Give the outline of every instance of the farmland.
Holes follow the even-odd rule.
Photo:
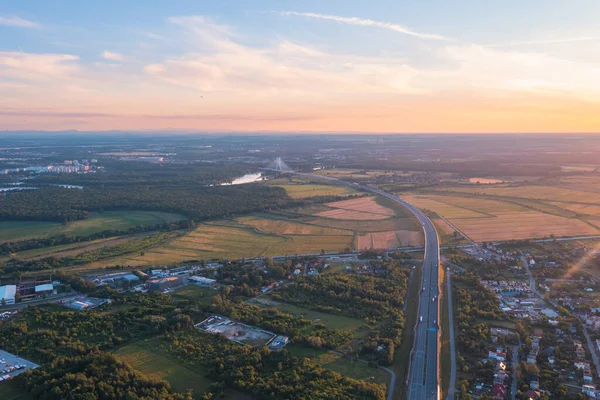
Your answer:
[[[136,266],[144,266],[154,264],[167,264],[180,261],[223,258],[230,259],[292,254],[314,254],[323,251],[344,251],[350,249],[379,248],[388,248],[422,244],[422,233],[413,218],[401,207],[373,197],[363,197],[355,199],[287,210],[271,213],[260,213],[249,216],[204,223],[187,233],[166,243],[147,250],[142,254],[131,254],[94,264],[94,268],[117,264]],[[331,211],[347,212],[360,215],[361,219],[342,219],[339,214],[334,218],[321,215]]]
[[[184,217],[178,214],[159,212],[137,211],[107,211],[99,213],[90,213],[89,218],[64,224],[52,222],[36,221],[0,221],[0,243],[8,241],[16,241],[37,238],[43,238],[55,236],[62,234],[72,236],[84,236],[107,230],[125,230],[132,227],[140,225],[155,225],[184,219]]]
[[[143,232],[134,235],[106,238],[83,242],[68,244],[24,251],[13,254],[14,258],[25,260],[34,260],[49,257],[61,258],[62,257],[71,257],[90,251],[99,249],[105,247],[121,245],[135,239],[140,239],[154,234],[156,232]]]
[[[498,241],[550,237],[548,236],[565,237],[583,235],[600,235],[600,181],[591,177],[570,177],[563,180],[555,186],[545,185],[509,185],[503,184],[472,187],[458,186],[429,191],[417,192],[403,195],[407,200],[421,208],[434,212],[444,217],[475,241]],[[439,220],[436,224],[443,229],[443,235],[450,235],[449,229],[444,227],[443,221]]]
[[[269,181],[268,185],[281,187],[284,188],[289,196],[295,199],[300,199],[319,196],[345,196],[358,193],[351,188],[344,186],[328,185],[326,184],[316,183],[298,179],[276,179],[278,180]]]

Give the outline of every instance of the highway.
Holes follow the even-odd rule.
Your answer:
[[[395,195],[373,188],[350,183],[334,178],[314,174],[292,173],[318,179],[323,179],[340,184],[352,186],[387,198],[402,205],[414,215],[422,226],[424,233],[425,240],[422,284],[419,296],[419,316],[415,330],[415,340],[413,345],[407,382],[408,392],[407,400],[438,400],[440,396],[439,377],[439,273],[440,252],[439,238],[436,230],[432,222],[423,211]],[[390,388],[389,400],[394,388]]]
[[[397,196],[371,187],[346,182],[335,178],[319,175],[286,171],[275,171],[325,180],[335,183],[353,187],[385,197],[405,207],[415,216],[423,228],[425,240],[422,283],[419,298],[419,316],[415,330],[415,339],[413,345],[407,382],[408,391],[407,395],[408,400],[440,400],[439,375],[439,271],[440,253],[439,238],[436,230],[432,222],[423,211]],[[392,398],[393,388],[389,388],[388,400]]]
[[[417,219],[423,228],[425,240],[425,247],[422,282],[419,297],[419,307],[417,324],[415,328],[415,337],[413,345],[407,382],[409,400],[438,400],[440,396],[439,379],[439,275],[440,250],[438,234],[432,222],[421,210],[397,196],[379,190],[366,187],[361,188],[385,197],[406,207]]]

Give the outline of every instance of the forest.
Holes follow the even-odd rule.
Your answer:
[[[215,381],[204,398],[209,399],[229,386],[260,398],[287,399],[299,398],[330,399],[384,399],[385,387],[356,380],[325,370],[313,361],[293,357],[286,351],[272,352],[265,348],[254,348],[237,344],[221,337],[202,333],[193,327],[193,321],[203,320],[207,315],[188,301],[174,301],[170,296],[158,293],[139,294],[109,292],[113,302],[98,309],[78,312],[58,308],[54,305],[27,308],[12,320],[0,323],[0,347],[40,364],[40,368],[27,371],[16,378],[16,383],[34,399],[117,399],[125,392],[130,399],[153,399],[176,400],[191,399],[189,394],[174,393],[167,382],[147,378],[110,353],[125,344],[148,337],[164,336],[170,352],[186,359],[182,363],[199,362],[210,367],[209,377]],[[304,321],[294,322],[301,325]]]
[[[330,274],[307,277],[298,277],[295,285],[289,285],[272,294],[273,299],[280,301],[298,305],[321,312],[344,315],[365,320],[369,328],[369,339],[363,342],[360,352],[365,356],[378,359],[381,364],[390,365],[393,361],[395,348],[400,345],[404,324],[404,314],[402,310],[406,293],[408,276],[405,270],[393,262],[380,265],[381,271],[388,271],[386,278],[362,275]],[[387,352],[382,355],[377,350],[377,346],[384,344]]]
[[[183,214],[197,221],[215,218],[224,218],[236,215],[292,206],[296,203],[289,197],[283,188],[252,184],[244,185],[208,187],[176,187],[140,185],[136,186],[128,185],[124,186],[86,187],[82,189],[70,189],[58,187],[47,187],[37,190],[18,191],[0,196],[0,220],[43,220],[63,223],[87,218],[90,211],[125,210],[163,211]]]
[[[383,386],[356,380],[322,368],[317,363],[307,358],[301,359],[293,356],[286,350],[275,352],[270,351],[266,348],[253,349],[247,346],[236,346],[223,337],[211,335],[198,331],[189,330],[179,334],[167,335],[171,350],[185,360],[191,360],[210,367],[209,376],[213,379],[222,383],[226,386],[247,392],[259,398],[280,399],[296,399],[319,400],[323,399],[350,400],[385,400],[385,390]]]
[[[511,318],[499,308],[498,300],[494,293],[489,290],[482,284],[477,276],[471,273],[467,273],[463,275],[457,275],[452,278],[454,289],[455,305],[457,325],[457,330],[459,333],[459,347],[462,353],[474,356],[479,356],[487,352],[487,341],[490,333],[488,324],[480,320],[506,321]]]

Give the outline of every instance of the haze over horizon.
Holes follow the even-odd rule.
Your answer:
[[[263,0],[251,3],[237,0],[200,4],[189,0],[167,3],[155,0],[140,4],[110,0],[92,4],[73,1],[26,2],[9,0],[0,5],[0,130],[160,131],[263,132],[445,133],[583,133],[600,132],[600,29],[597,25],[600,2],[583,0],[573,4],[561,1],[446,2],[338,1],[321,2],[310,0],[302,2]]]

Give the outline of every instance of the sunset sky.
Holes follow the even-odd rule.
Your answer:
[[[600,0],[485,0],[380,0],[376,1],[340,0],[227,0],[209,1],[185,0],[104,1],[6,0],[0,3],[0,130],[140,130],[336,132],[600,132]]]

